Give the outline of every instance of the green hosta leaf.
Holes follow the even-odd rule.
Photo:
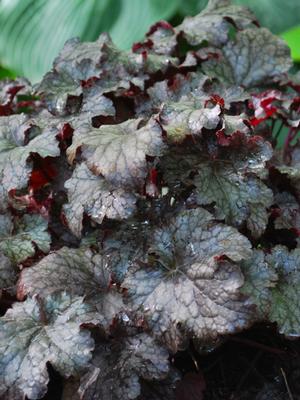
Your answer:
[[[123,48],[129,48],[133,42],[141,39],[149,26],[158,20],[170,17],[175,11],[179,0],[146,0],[141,3],[139,0],[133,0],[129,3],[125,0],[104,0],[100,2],[96,0],[85,2],[81,0],[76,0],[69,4],[56,0],[49,2],[42,0],[17,0],[13,2],[2,2],[0,6],[0,23],[1,27],[0,44],[0,54],[2,62],[6,65],[12,67],[19,73],[26,76],[32,80],[37,81],[50,67],[53,60],[68,39],[78,36],[85,40],[95,40],[101,32],[109,31],[114,41]],[[8,51],[8,47],[13,50]]]
[[[291,55],[292,57],[295,62],[299,62],[300,60],[300,52],[298,42],[299,44],[300,36],[300,26],[296,26],[291,29],[281,34],[281,36],[287,43],[291,50]],[[300,11],[299,14],[300,16]]]
[[[56,296],[46,297],[43,301],[36,297],[27,299],[24,303],[15,303],[0,320],[0,395],[8,394],[8,399],[11,391],[18,389],[24,395],[31,399],[40,399],[46,392],[49,379],[46,363],[50,362],[55,369],[64,377],[76,374],[82,369],[88,366],[94,345],[89,332],[80,330],[80,325],[85,319],[85,314],[88,310],[87,306],[82,303],[82,298],[78,297],[72,299],[69,295],[61,294]]]
[[[215,337],[220,334],[229,333],[246,326],[251,322],[252,315],[247,302],[240,294],[239,290],[243,284],[243,277],[238,267],[232,263],[226,261],[217,263],[217,258],[225,255],[233,261],[237,261],[247,258],[251,255],[251,246],[247,239],[238,233],[235,229],[225,225],[214,223],[210,214],[202,208],[183,212],[171,220],[168,225],[157,230],[154,234],[149,251],[149,262],[153,267],[144,267],[138,266],[130,269],[123,283],[124,287],[128,289],[129,300],[133,307],[143,309],[155,334],[164,339],[170,348],[175,351],[181,341],[179,326],[184,330],[204,340]]]
[[[141,334],[136,336],[127,338],[119,342],[106,343],[100,344],[96,347],[90,371],[82,377],[80,386],[78,392],[82,400],[87,400],[92,398],[95,400],[111,400],[135,399],[140,395],[141,389],[140,379],[148,381],[163,379],[168,375],[169,369],[168,352],[162,347],[155,343],[154,339],[146,334]]]
[[[4,216],[0,215],[0,249],[13,263],[19,263],[32,256],[35,254],[35,245],[42,251],[45,253],[49,252],[50,248],[50,242],[51,240],[50,235],[47,230],[48,224],[44,218],[38,215],[26,215],[20,220],[13,224],[8,216],[9,215]]]
[[[203,64],[205,72],[213,76],[220,77],[232,84],[242,85],[246,87],[251,87],[270,83],[274,78],[279,77],[290,69],[292,63],[290,57],[290,50],[283,40],[278,38],[270,33],[267,29],[262,28],[260,29],[247,29],[237,33],[234,41],[230,41],[223,47],[222,52],[218,60],[209,60]]]
[[[300,283],[299,263],[300,257],[300,249],[296,249],[289,252],[287,248],[283,246],[276,246],[270,254],[265,254],[261,251],[255,251],[253,259],[243,263],[242,268],[245,278],[245,285],[242,290],[253,299],[257,306],[259,311],[258,315],[260,319],[265,319],[278,323],[279,331],[287,336],[299,336],[300,328],[300,305],[299,301]]]
[[[123,308],[122,296],[114,288],[110,289],[110,272],[107,266],[107,260],[108,256],[94,255],[91,250],[82,248],[74,249],[63,247],[62,249],[50,254],[32,267],[23,270],[18,285],[18,296],[21,298],[28,294],[36,294],[43,297],[53,293],[65,290],[75,295],[81,295],[85,296],[85,301],[92,306],[90,314],[86,316],[86,320],[90,322],[99,323],[106,329],[108,329],[113,319]]]
[[[31,170],[31,166],[27,162],[32,153],[37,153],[42,157],[50,156],[54,157],[60,155],[59,142],[55,139],[59,129],[53,127],[49,127],[42,133],[34,137],[27,143],[27,136],[31,133],[39,133],[40,129],[34,125],[34,121],[30,121],[24,114],[0,118],[0,176],[1,182],[6,192],[12,189],[20,189],[26,186]]]
[[[83,126],[75,130],[73,141],[72,145],[68,148],[67,153],[70,163],[74,159],[77,149],[81,146],[82,157],[85,159],[88,166],[95,174],[104,176],[112,185],[125,187],[135,185],[140,185],[147,173],[146,155],[151,156],[159,156],[164,148],[161,129],[158,123],[152,118],[146,125],[139,127],[142,119],[129,120],[117,125],[104,125],[97,129]]]
[[[300,9],[298,0],[290,0],[287,2],[283,2],[280,0],[251,0],[251,2],[248,0],[234,0],[233,3],[243,5],[248,5],[258,18],[259,21],[262,26],[266,26],[268,28],[273,32],[278,34],[299,23],[300,15]]]
[[[83,214],[85,213],[95,222],[101,224],[104,218],[121,220],[130,217],[135,210],[136,197],[133,193],[127,192],[122,189],[114,189],[106,182],[104,178],[96,176],[91,172],[85,164],[81,164],[76,167],[71,178],[65,182],[65,188],[67,189],[69,202],[64,207],[64,212],[70,228],[75,235],[81,237]]]

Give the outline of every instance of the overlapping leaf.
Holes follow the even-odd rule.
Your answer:
[[[276,229],[291,229],[300,230],[300,210],[299,205],[294,196],[287,192],[278,193],[275,197],[275,202],[279,209],[275,211],[276,218],[274,224]]]
[[[65,184],[65,188],[67,189],[69,202],[64,207],[64,212],[70,228],[75,235],[81,237],[83,214],[85,213],[94,221],[100,224],[106,216],[106,218],[120,220],[128,218],[135,210],[135,204],[137,200],[136,196],[132,192],[127,192],[121,188],[115,189],[101,177],[94,175],[84,163],[76,167],[71,178]]]
[[[188,135],[200,135],[203,128],[210,129],[215,129],[219,123],[220,119],[219,115],[221,111],[219,104],[212,108],[200,108],[195,101],[182,101],[178,103],[171,103],[163,106],[160,115],[160,120],[164,129],[167,133],[168,139],[172,142],[181,142]]]
[[[217,60],[210,60],[204,63],[204,71],[210,75],[215,76],[233,84],[242,85],[246,87],[251,87],[270,83],[274,78],[278,78],[289,70],[291,66],[290,51],[284,41],[271,34],[267,29],[262,28],[260,29],[246,29],[237,33],[234,41],[230,41],[223,47],[222,51]]]
[[[82,303],[82,298],[78,297],[72,298],[64,293],[53,297],[47,297],[42,301],[38,297],[28,298],[24,303],[15,303],[0,320],[0,396],[9,396],[16,389],[31,399],[40,399],[46,392],[49,379],[46,365],[48,361],[62,375],[66,377],[77,373],[88,365],[94,345],[89,332],[80,329],[80,325],[85,319],[85,314],[88,310],[87,306]]]
[[[239,290],[243,283],[243,278],[239,268],[232,263],[226,261],[218,263],[216,259],[225,255],[233,261],[237,261],[247,258],[251,255],[251,247],[248,240],[231,227],[214,223],[210,214],[202,208],[183,212],[171,220],[169,224],[156,231],[153,237],[149,261],[152,267],[138,267],[130,270],[123,284],[129,293],[129,300],[134,307],[143,309],[155,334],[163,338],[171,348],[176,349],[181,340],[180,336],[179,325],[185,330],[204,340],[237,330],[248,325],[251,321],[252,315],[247,302],[240,294]]]
[[[0,285],[5,301],[10,294],[25,302],[15,304],[0,321],[0,397],[4,399],[41,398],[46,392],[49,378],[45,364],[49,363],[67,382],[64,399],[174,399],[174,386],[178,376],[169,369],[167,348],[174,352],[187,345],[191,338],[208,344],[226,334],[235,333],[257,321],[277,322],[280,331],[288,336],[299,336],[299,205],[299,147],[296,142],[299,125],[299,81],[287,73],[291,63],[286,46],[266,30],[254,26],[252,13],[223,0],[211,0],[206,10],[175,28],[163,20],[151,28],[145,41],[134,44],[131,51],[119,51],[105,33],[94,43],[81,43],[77,38],[67,42],[48,73],[32,94],[28,85],[20,81],[0,85],[0,127]],[[281,122],[290,128],[284,149],[271,159]],[[79,330],[82,324],[92,331],[97,343],[92,366],[88,365],[93,347],[89,332]],[[176,396],[186,396],[178,388]],[[286,243],[289,249],[273,243]],[[252,250],[252,246],[267,250]],[[8,305],[2,301],[1,310]]]
[[[268,219],[267,208],[273,203],[273,196],[272,192],[263,182],[253,175],[249,174],[243,174],[232,166],[228,166],[224,168],[224,165],[215,163],[202,163],[198,170],[198,173],[194,180],[196,187],[198,204],[209,204],[215,202],[219,213],[220,217],[224,216],[227,222],[236,226],[240,226],[246,220],[248,226],[254,236],[259,236],[264,232]]]
[[[85,159],[88,166],[95,174],[104,176],[112,185],[125,187],[135,185],[141,185],[147,173],[147,169],[146,156],[159,156],[162,152],[164,147],[161,129],[158,123],[153,118],[145,125],[140,127],[141,119],[127,121],[117,125],[104,125],[97,129],[83,126],[75,130],[73,142],[67,151],[69,161],[73,162],[77,149],[81,148],[82,157]]]
[[[147,245],[150,239],[151,230],[147,222],[143,223],[135,223],[126,225],[104,238],[102,245],[103,249],[103,253],[106,257],[109,267],[112,272],[114,280],[121,284],[129,268],[138,260],[142,262],[147,258]]]
[[[4,289],[11,289],[15,283],[16,279],[16,272],[13,265],[12,264],[8,257],[6,257],[1,251],[0,253],[0,298],[1,296],[1,290]]]
[[[50,235],[47,230],[48,224],[44,218],[38,215],[26,215],[20,220],[16,220],[15,225],[9,215],[0,215],[0,251],[14,263],[19,263],[32,256],[35,254],[35,246],[44,253],[48,253],[50,249],[50,242],[51,240]]]
[[[84,295],[87,303],[92,306],[90,313],[86,318],[90,322],[100,323],[106,329],[108,329],[113,319],[118,313],[122,311],[123,305],[122,298],[115,288],[110,288],[110,272],[107,266],[107,257],[93,254],[89,249],[82,248],[76,249],[63,248],[50,254],[35,265],[33,267],[23,270],[18,285],[18,294],[21,299],[27,294],[36,294],[42,297],[46,296],[55,292],[66,291],[76,295]]]
[[[105,343],[100,344],[96,347],[90,371],[82,377],[80,386],[78,392],[82,400],[87,400],[92,398],[96,400],[108,400],[113,398],[117,400],[128,399],[136,399],[140,395],[141,389],[140,379],[151,381],[165,378],[168,374],[169,370],[168,351],[154,342],[153,338],[145,334],[136,335],[119,342]]]
[[[218,46],[227,43],[229,31],[231,25],[239,29],[245,28],[255,22],[255,17],[247,8],[230,4],[229,0],[210,0],[206,8],[199,14],[193,17],[186,17],[182,23],[173,29],[165,24],[161,24],[153,27],[147,36],[154,43],[153,48],[158,54],[169,54],[174,51],[177,37],[181,34],[191,46],[196,46],[207,42],[211,45]]]
[[[240,226],[246,221],[249,228],[254,236],[258,237],[264,232],[268,219],[267,209],[273,202],[273,193],[259,178],[264,170],[266,161],[271,158],[272,152],[270,145],[260,140],[256,142],[239,132],[235,135],[227,131],[225,118],[225,132],[229,134],[224,139],[226,145],[220,152],[219,157],[211,158],[203,156],[204,150],[194,146],[190,149],[177,148],[162,158],[162,165],[164,169],[164,177],[169,186],[173,189],[179,183],[186,185],[194,185],[197,202],[202,205],[215,204],[218,217],[225,218],[226,222],[235,226]],[[238,120],[238,124],[243,123]]]
[[[85,43],[81,43],[79,39],[72,39],[67,41],[59,56],[55,59],[52,71],[46,74],[43,80],[36,88],[37,92],[43,94],[47,102],[49,110],[55,114],[64,115],[79,110],[83,95],[83,104],[85,104],[85,108],[92,106],[98,115],[114,115],[114,109],[110,100],[102,96],[105,93],[123,91],[129,89],[131,84],[143,88],[145,80],[152,74],[158,71],[164,71],[172,64],[177,64],[176,59],[153,54],[142,54],[122,51],[116,48],[107,34],[101,34],[98,40],[94,42]],[[85,85],[92,85],[100,79],[100,83],[96,87],[99,98],[98,109],[96,108],[91,91],[84,90]],[[73,100],[77,105],[74,110],[71,105]]]
[[[255,302],[258,308],[260,318],[272,321],[277,323],[280,331],[287,336],[299,336],[300,328],[299,300],[300,282],[299,264],[300,252],[298,248],[289,252],[287,248],[283,246],[276,246],[270,254],[265,254],[261,251],[256,251],[252,260],[247,261],[242,267],[243,272],[245,276],[245,285],[243,289]]]
[[[25,115],[21,114],[16,116],[2,117],[0,120],[0,176],[1,182],[6,192],[12,189],[20,189],[27,185],[28,178],[32,168],[27,161],[32,153],[37,153],[42,157],[52,156],[53,157],[58,156],[60,152],[56,138],[59,129],[54,127],[50,127],[41,134],[39,128],[33,125],[35,123],[28,119]],[[29,135],[34,135],[33,139]]]
[[[249,26],[255,21],[255,17],[247,8],[230,4],[230,1],[226,0],[210,0],[206,8],[201,13],[194,17],[188,17],[175,29],[179,32],[183,32],[184,36],[188,43],[194,46],[201,44],[203,41],[207,41],[212,45],[219,46],[227,42],[230,23],[240,29]]]

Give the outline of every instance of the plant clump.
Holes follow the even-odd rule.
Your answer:
[[[195,342],[213,346],[217,340],[250,327],[259,322],[275,323],[279,332],[287,337],[300,337],[300,145],[297,138],[300,122],[300,77],[290,73],[291,63],[289,50],[282,40],[261,27],[248,9],[232,5],[226,0],[211,0],[206,9],[196,16],[187,18],[175,28],[164,20],[151,27],[143,42],[134,44],[130,51],[119,51],[105,33],[94,43],[81,43],[77,38],[68,41],[41,82],[32,87],[26,80],[2,81],[0,87],[0,281],[2,316],[0,320],[0,399],[40,399],[46,394],[49,381],[49,364],[64,379],[63,399],[105,400],[111,399],[172,400],[181,388],[181,376],[172,363],[173,354]],[[283,147],[278,146],[278,135],[283,125],[289,129]]]

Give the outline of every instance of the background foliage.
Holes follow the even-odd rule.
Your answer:
[[[33,81],[38,81],[50,67],[53,60],[67,39],[78,36],[83,40],[95,40],[101,32],[108,31],[116,45],[123,49],[129,48],[132,43],[141,39],[151,24],[161,19],[166,19],[174,23],[178,23],[187,15],[195,15],[206,6],[208,0],[69,0],[65,1],[57,0],[0,0],[0,62],[5,68],[0,69],[0,79],[6,76],[22,75]],[[300,5],[299,0],[288,0],[284,2],[280,0],[234,0],[233,3],[248,5],[255,13],[262,25],[267,27],[276,34],[282,34],[292,49],[292,54],[295,61],[300,61],[300,52],[298,43],[300,42]]]

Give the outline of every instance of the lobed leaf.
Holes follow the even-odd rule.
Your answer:
[[[71,178],[65,182],[65,188],[67,189],[69,202],[64,205],[64,213],[67,219],[69,227],[74,234],[79,237],[81,236],[83,216],[85,212],[94,222],[101,224],[104,218],[120,220],[125,219],[131,216],[135,210],[135,204],[137,200],[136,196],[132,192],[127,192],[121,188],[114,189],[104,178],[94,175],[85,164],[79,164],[75,169]]]
[[[203,64],[204,70],[207,74],[217,77],[232,84],[242,85],[249,88],[270,83],[276,78],[278,78],[289,70],[291,66],[290,51],[284,41],[271,34],[266,28],[259,29],[246,29],[237,33],[234,41],[229,41],[223,48],[218,61],[210,60]]]
[[[61,292],[65,290],[73,295],[85,296],[85,303],[90,304],[90,311],[86,315],[86,321],[100,324],[104,329],[108,330],[114,318],[123,308],[123,303],[122,298],[115,288],[110,288],[111,275],[107,265],[107,258],[98,254],[94,254],[91,250],[84,248],[74,249],[63,247],[63,248],[50,254],[35,265],[29,268],[23,270],[18,284],[18,297],[23,299],[25,295],[37,295],[42,298],[57,292]]]
[[[51,240],[50,235],[47,230],[48,228],[48,223],[44,218],[38,215],[24,215],[23,219],[19,220],[14,224],[8,215],[4,216],[0,215],[0,249],[6,257],[7,257],[14,263],[19,263],[34,255],[35,253],[35,246],[44,253],[48,253],[50,249],[50,244]]]
[[[6,395],[17,389],[31,399],[41,398],[46,392],[49,379],[46,365],[48,361],[62,375],[66,377],[77,373],[88,365],[94,345],[89,332],[80,329],[80,325],[84,320],[84,315],[88,309],[82,302],[82,298],[78,297],[72,298],[64,293],[51,297],[47,297],[42,301],[38,297],[28,298],[24,303],[15,303],[0,320],[0,373],[0,395]]]
[[[253,316],[247,300],[240,295],[239,290],[243,284],[243,277],[238,267],[233,263],[225,261],[218,264],[217,258],[225,256],[235,261],[251,257],[251,246],[247,239],[241,235],[233,228],[220,224],[214,223],[211,215],[203,209],[196,209],[183,212],[171,220],[168,225],[157,230],[154,234],[149,254],[149,267],[136,266],[130,269],[123,283],[124,287],[128,289],[129,302],[135,309],[142,309],[149,320],[150,325],[156,335],[162,338],[172,350],[176,350],[181,341],[179,326],[184,330],[195,336],[204,340],[208,340],[218,335],[235,331],[249,325]]]

